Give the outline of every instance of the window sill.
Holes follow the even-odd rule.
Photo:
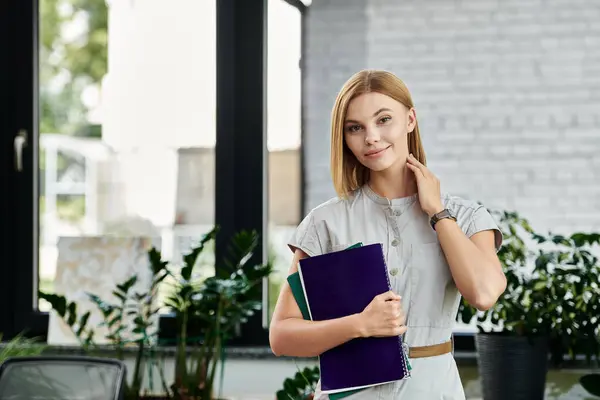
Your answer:
[[[289,357],[285,356],[278,357],[274,355],[269,347],[263,346],[246,347],[236,346],[231,346],[225,349],[227,359],[242,360],[242,361],[255,360],[279,360],[284,361],[288,360],[317,361],[317,358],[308,357],[308,358]],[[475,351],[455,350],[454,355],[456,363],[459,367],[477,367],[477,355]],[[86,355],[80,346],[63,346],[51,345],[46,348],[44,354],[61,355]],[[155,356],[171,357],[175,355],[177,349],[173,346],[162,346],[153,349],[151,354]],[[575,369],[588,368],[584,356],[579,356],[573,361],[569,360],[566,364],[558,369]],[[115,355],[114,348],[107,346],[97,346],[91,355],[110,357]],[[129,357],[136,357],[137,349],[133,347],[126,347],[123,352]],[[5,347],[6,343],[0,343],[0,349]],[[192,355],[192,350],[188,348],[188,354]],[[553,368],[550,364],[549,369],[557,369]]]

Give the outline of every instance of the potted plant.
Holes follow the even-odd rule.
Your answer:
[[[214,387],[218,365],[220,365],[221,381],[225,359],[225,348],[229,340],[236,335],[236,329],[262,307],[259,292],[262,281],[273,272],[272,264],[256,265],[250,261],[259,241],[259,235],[254,232],[239,232],[232,238],[227,257],[223,260],[217,260],[218,265],[213,276],[203,279],[193,274],[196,260],[209,240],[215,239],[216,230],[209,233],[191,253],[184,258],[184,264],[174,289],[166,304],[175,313],[179,330],[177,340],[176,363],[174,384],[171,386],[173,398],[203,400],[210,400],[214,398]],[[190,339],[188,333],[194,324],[200,332],[199,337]],[[191,347],[191,355],[186,354]]]
[[[87,295],[101,312],[104,321],[100,324],[108,328],[107,338],[115,351],[117,358],[124,359],[124,348],[132,343],[136,350],[132,381],[127,383],[126,394],[127,400],[153,399],[212,400],[218,364],[222,373],[225,360],[224,351],[228,341],[236,334],[236,328],[262,307],[259,291],[263,279],[268,277],[273,271],[271,264],[256,265],[251,262],[252,256],[258,244],[259,237],[256,232],[240,232],[231,239],[228,256],[223,260],[219,260],[215,276],[203,277],[195,271],[199,258],[209,243],[215,239],[217,228],[208,233],[184,256],[182,265],[169,265],[155,247],[148,251],[149,264],[152,270],[152,284],[147,293],[137,293],[132,290],[137,279],[135,275],[118,285],[113,292],[114,298],[110,300],[102,299],[91,293]],[[153,320],[158,317],[157,295],[163,285],[169,285],[170,293],[164,304],[175,314],[179,334],[176,339],[175,375],[170,385],[165,378],[163,365],[155,362],[157,332],[152,330]],[[40,292],[39,297],[49,302],[53,309],[66,323],[78,339],[84,351],[90,355],[97,348],[94,327],[89,326],[90,311],[78,315],[77,304],[59,295]],[[160,369],[160,379],[164,394],[158,397],[140,395],[144,374],[143,365],[146,361],[155,364]]]
[[[548,354],[555,364],[563,363],[565,354],[583,351],[590,357],[599,355],[597,331],[600,321],[590,319],[589,315],[597,315],[600,310],[600,290],[597,284],[600,273],[600,266],[597,259],[589,251],[588,247],[600,239],[593,234],[575,234],[569,237],[554,235],[543,236],[535,233],[527,221],[514,212],[495,213],[504,236],[504,246],[497,252],[507,279],[507,288],[492,308],[480,313],[463,300],[459,309],[459,319],[468,324],[473,318],[477,319],[478,332],[475,337],[479,371],[482,382],[484,400],[508,399],[543,399],[548,365]]]
[[[557,235],[552,235],[545,237],[538,235],[534,236],[538,243],[552,243],[553,250],[546,253],[540,263],[551,268],[551,272],[556,278],[554,284],[560,287],[560,296],[564,294],[563,301],[557,309],[560,313],[554,322],[550,348],[553,361],[555,365],[560,365],[566,362],[564,355],[569,353],[573,361],[577,355],[584,355],[587,366],[597,366],[600,353],[600,299],[600,261],[591,250],[595,246],[600,245],[600,233],[576,233],[568,237]],[[596,373],[583,375],[580,379],[580,383],[584,389],[594,396],[600,396],[600,374]]]

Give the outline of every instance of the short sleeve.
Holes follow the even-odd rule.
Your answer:
[[[478,205],[472,212],[469,217],[465,234],[470,237],[479,232],[487,230],[493,230],[495,238],[495,245],[497,252],[500,248],[503,241],[503,235],[496,222],[492,216],[483,205]]]
[[[287,244],[293,253],[296,249],[300,249],[310,256],[315,256],[323,253],[317,231],[313,213],[311,212],[304,218],[295,231]]]

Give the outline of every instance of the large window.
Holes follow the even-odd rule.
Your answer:
[[[271,317],[282,284],[286,278],[290,267],[293,254],[286,244],[300,221],[302,212],[301,151],[301,73],[300,65],[301,53],[301,13],[294,7],[281,0],[270,0],[268,30],[268,88],[267,141],[269,153],[268,197],[269,211],[268,238],[268,255],[276,271],[269,281],[268,312]]]
[[[85,300],[85,292],[111,292],[114,285],[126,279],[140,263],[133,262],[151,245],[158,246],[169,261],[178,262],[193,241],[210,230],[214,222],[214,184],[216,25],[215,1],[174,1],[166,8],[161,2],[129,2],[98,0],[39,0],[39,97],[38,186],[39,248],[38,271],[40,290],[61,293],[74,300]],[[212,274],[212,257],[207,253],[203,274]],[[132,259],[131,267],[123,268],[123,259]],[[48,304],[42,301],[39,310],[48,311]]]
[[[157,245],[169,261],[178,262],[193,242],[218,223],[226,235],[242,229],[257,229],[266,242],[266,213],[260,211],[266,199],[266,141],[261,126],[268,126],[261,113],[267,93],[261,79],[267,64],[263,56],[267,44],[264,34],[266,2],[175,0],[165,7],[163,2],[128,2],[100,0],[11,1],[2,10],[0,50],[4,56],[1,71],[3,122],[1,133],[4,196],[1,203],[4,255],[0,331],[9,336],[22,331],[39,337],[48,335],[48,304],[38,300],[37,291],[60,293],[76,301],[86,293],[111,290],[111,285],[135,269],[148,246]],[[266,345],[265,314],[251,320],[237,344]],[[202,261],[204,275],[214,274],[215,259],[224,248],[219,240]],[[281,113],[274,103],[274,119],[294,108],[299,114],[299,99],[283,105]],[[285,125],[275,121],[276,129],[299,133],[298,118]],[[171,315],[161,317],[162,335],[173,335]],[[292,87],[299,87],[299,72],[294,70],[292,78]],[[291,207],[289,221],[294,224],[299,212]],[[286,73],[279,65],[279,79]]]

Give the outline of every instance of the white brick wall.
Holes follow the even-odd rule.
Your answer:
[[[304,60],[306,93],[303,105],[306,117],[304,148],[307,162],[307,210],[334,195],[329,173],[329,133],[330,111],[339,88],[352,73],[363,68],[389,69],[403,79],[413,94],[429,165],[442,181],[443,190],[480,201],[492,208],[517,210],[530,219],[536,229],[569,233],[575,230],[600,230],[600,24],[600,2],[596,0],[370,0],[315,0],[308,10]]]

